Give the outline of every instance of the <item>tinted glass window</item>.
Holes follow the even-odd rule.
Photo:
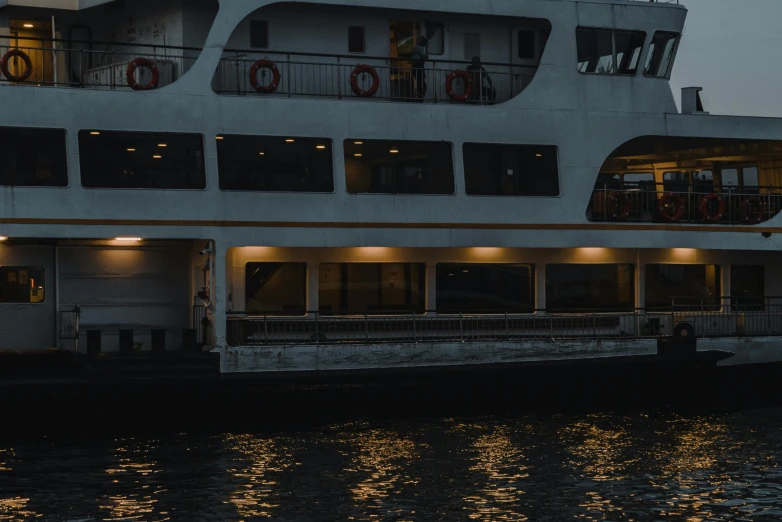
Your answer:
[[[689,172],[681,171],[676,171],[674,172],[665,172],[663,176],[663,188],[665,191],[680,192],[689,192],[690,182],[690,177]]]
[[[0,127],[0,176],[0,185],[13,186],[68,186],[67,168],[66,135],[64,130],[39,129]]]
[[[727,169],[722,169],[720,172],[721,184],[723,191],[732,192],[737,191],[739,184],[739,170],[734,168]]]
[[[303,315],[306,311],[306,263],[248,263],[245,270],[246,284],[245,289],[246,305],[245,309],[248,314],[293,315]]]
[[[268,21],[262,20],[252,20],[250,23],[250,47],[264,49],[269,47]]]
[[[714,180],[713,171],[708,170],[698,171],[692,173],[692,182],[693,192],[700,193],[710,193],[714,191]]]
[[[79,131],[79,145],[82,185],[86,187],[107,188],[186,189],[205,189],[205,174],[202,135],[192,134],[156,133],[111,131]]]
[[[528,30],[520,30],[518,33],[518,57],[522,59],[536,59],[536,35],[534,31]]]
[[[389,263],[352,263],[350,264],[321,264],[319,274],[319,296],[320,312],[324,314],[376,314],[421,313],[425,312],[425,264]]]
[[[546,309],[551,312],[622,311],[634,311],[635,288],[634,278],[635,266],[628,264],[586,265],[578,264],[557,264],[546,266]]]
[[[277,137],[233,135],[222,135],[217,137],[217,144],[220,188],[224,190],[251,191],[333,192],[333,170],[332,145],[330,140],[321,138]]]
[[[650,45],[645,66],[645,74],[649,76],[666,77],[669,75],[673,62],[674,53],[679,35],[674,33],[656,32]]]
[[[436,307],[438,313],[526,313],[534,311],[534,270],[532,265],[512,264],[460,264],[445,263],[436,265],[437,280]]]
[[[632,31],[616,31],[615,36],[617,59],[617,70],[619,74],[629,74],[633,75],[637,73],[639,62],[646,35],[642,32]]]
[[[720,281],[720,266],[711,265],[651,264],[645,266],[645,307],[650,310],[661,310],[670,309],[673,303],[677,307],[719,307],[721,294]]]
[[[466,189],[467,193],[473,195],[538,196],[559,196],[558,162],[556,146],[518,145],[505,145],[466,143],[463,148]]]
[[[41,303],[45,301],[45,276],[44,269],[40,267],[24,267],[0,266],[0,303]]]
[[[762,265],[732,265],[730,275],[730,290],[732,305],[737,311],[764,310],[765,284],[765,267]]]
[[[350,26],[348,29],[348,51],[352,53],[361,53],[365,52],[365,30],[363,26]]]
[[[743,167],[742,172],[743,186],[745,191],[749,193],[756,193],[759,186],[759,175],[757,167],[754,166],[750,167]]]
[[[454,181],[452,155],[452,144],[445,142],[420,142],[396,140],[368,140],[352,139],[344,142],[347,189],[349,193],[423,194],[454,194]]]
[[[654,188],[655,182],[654,174],[652,173],[629,172],[624,174],[623,177],[624,187],[628,189],[645,188]]]
[[[590,29],[578,28],[577,33],[578,65],[578,70],[583,73],[612,74],[615,72],[613,53],[613,39],[612,30],[604,29]]]

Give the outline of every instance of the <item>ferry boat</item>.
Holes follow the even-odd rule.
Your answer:
[[[669,340],[687,338],[686,349],[734,354],[720,365],[782,362],[782,222],[782,119],[718,116],[705,112],[697,86],[683,90],[680,110],[669,83],[687,12],[678,2],[619,0],[315,0],[304,2],[253,0],[1,0],[0,5],[0,151],[0,349],[22,352],[56,347],[92,356],[186,350],[219,354],[222,374],[320,373],[449,368],[655,356]]]

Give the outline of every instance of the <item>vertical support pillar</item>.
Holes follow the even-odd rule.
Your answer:
[[[639,310],[645,308],[645,273],[646,267],[640,260],[640,255],[636,265],[636,281],[635,283],[636,287],[635,308]]]
[[[437,288],[436,281],[437,277],[436,267],[436,263],[427,262],[426,267],[425,279],[426,288],[425,305],[427,313],[432,312],[436,310],[437,296],[436,297]]]
[[[731,280],[730,275],[731,269],[731,265],[719,265],[721,273],[721,279],[720,283],[721,287],[721,304],[723,313],[727,314],[731,313]]]
[[[320,305],[319,304],[319,263],[307,263],[307,312],[319,312]]]
[[[226,260],[227,254],[227,246],[214,242],[214,249],[212,265],[213,273],[211,278],[212,282],[212,302],[211,309],[213,330],[213,345],[218,348],[227,346],[226,329],[227,311],[227,292],[229,277]]]
[[[546,264],[536,264],[535,267],[535,309],[538,311],[544,311],[546,308],[546,298],[545,294],[546,286],[546,277],[545,272],[546,268]]]

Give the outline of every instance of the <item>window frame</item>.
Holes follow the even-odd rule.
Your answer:
[[[248,33],[249,39],[249,43],[248,47],[251,49],[259,49],[266,50],[270,49],[270,25],[271,25],[267,19],[251,19],[249,22],[249,28]],[[265,46],[253,46],[253,23],[261,23],[265,24]]]
[[[644,279],[642,283],[644,286],[644,300],[642,304],[642,309],[648,313],[655,313],[677,311],[673,305],[676,298],[685,299],[700,300],[701,304],[688,305],[687,303],[675,305],[679,307],[678,311],[685,311],[690,307],[694,307],[699,310],[714,311],[721,312],[724,308],[725,301],[724,297],[723,278],[725,270],[724,266],[716,262],[696,263],[653,262],[643,264],[644,274]],[[719,295],[712,298],[694,297],[690,298],[686,296],[672,296],[671,302],[664,305],[657,306],[648,302],[649,297],[647,281],[650,273],[649,266],[658,266],[701,267],[705,270],[708,267],[714,267],[715,271],[715,288]],[[713,299],[717,304],[703,304],[709,299]]]
[[[638,278],[639,270],[639,266],[635,263],[609,262],[594,263],[578,262],[568,262],[545,263],[544,271],[545,313],[551,315],[582,315],[586,314],[603,315],[610,315],[634,313],[638,312],[636,305],[639,293],[636,282]],[[586,266],[590,267],[599,266],[625,266],[631,269],[630,285],[632,293],[631,303],[627,308],[613,307],[601,309],[595,308],[590,309],[560,310],[552,309],[549,300],[549,275],[551,266]]]
[[[46,282],[47,282],[46,271],[45,267],[32,265],[0,265],[0,270],[5,269],[35,269],[40,270],[43,274],[43,278],[44,282],[43,286],[44,292],[44,300],[37,302],[28,301],[24,302],[20,301],[0,301],[0,306],[37,306],[47,304],[49,291],[48,293]]]
[[[0,189],[69,189],[72,185],[72,174],[69,147],[70,134],[68,130],[60,127],[51,128],[41,127],[21,127],[17,125],[2,125],[0,129],[20,129],[34,131],[34,130],[55,131],[61,131],[64,135],[65,172],[66,180],[66,185],[5,185],[0,182]]]
[[[363,25],[348,25],[348,54],[367,54],[366,43],[366,27]],[[350,46],[351,40],[351,30],[355,29],[361,29],[361,51],[353,51]]]
[[[561,165],[559,153],[560,149],[559,145],[543,144],[496,143],[469,141],[463,141],[461,149],[462,157],[462,176],[464,184],[464,193],[467,197],[486,198],[539,198],[544,199],[563,198]],[[555,149],[556,159],[557,180],[558,194],[553,196],[539,195],[526,195],[484,194],[472,194],[468,192],[467,185],[467,173],[465,167],[465,159],[464,148],[468,145],[483,145],[490,146],[494,145],[512,147],[526,146],[533,147],[552,147]]]
[[[243,305],[245,317],[264,317],[269,316],[276,317],[304,317],[308,315],[309,301],[309,268],[306,262],[300,261],[271,261],[266,260],[262,261],[247,261],[244,266],[243,288],[244,292],[244,301]],[[261,265],[263,264],[296,265],[303,265],[304,269],[303,275],[304,277],[304,309],[302,313],[298,313],[270,312],[260,313],[250,312],[247,305],[249,299],[247,282],[249,265]]]
[[[516,58],[520,60],[527,61],[536,61],[539,57],[540,53],[539,52],[538,33],[533,29],[518,28],[516,32]],[[524,57],[520,56],[521,47],[520,44],[521,33],[528,33],[532,35],[533,52],[531,57]]]
[[[439,316],[452,316],[464,313],[474,316],[495,316],[504,314],[517,316],[522,315],[532,316],[538,313],[537,306],[537,300],[539,292],[537,277],[538,273],[536,263],[514,262],[485,263],[466,261],[443,261],[435,263],[435,281],[436,295],[433,311]],[[438,306],[438,301],[440,293],[440,286],[438,283],[439,267],[449,265],[455,267],[468,267],[473,266],[482,267],[490,265],[497,266],[525,267],[529,269],[530,275],[531,306],[528,311],[508,311],[504,312],[494,311],[463,311],[458,312],[446,311],[441,312]]]
[[[576,69],[579,74],[590,76],[605,76],[609,77],[613,76],[630,78],[637,77],[643,63],[645,70],[645,60],[649,45],[648,32],[636,29],[623,29],[611,27],[578,26],[576,29],[576,35],[581,30],[606,31],[610,31],[612,44],[612,73],[606,73],[581,71],[578,66],[578,38],[576,38]],[[617,32],[640,33],[644,35],[644,42],[641,48],[636,69],[634,73],[620,73],[619,68],[616,35]]]
[[[642,56],[643,66],[638,68],[643,70],[644,77],[649,78],[662,79],[668,81],[671,77],[674,64],[675,64],[679,48],[681,42],[682,34],[671,31],[656,31],[652,34],[652,38],[645,43],[645,51]],[[658,33],[662,33],[676,36],[675,37],[675,42],[671,54],[671,61],[667,73],[664,75],[656,75],[648,74],[646,68],[646,60],[648,60],[654,38]]]

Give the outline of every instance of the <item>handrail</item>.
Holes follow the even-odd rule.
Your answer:
[[[199,47],[176,46],[164,44],[159,44],[129,43],[113,41],[102,41],[74,40],[33,37],[19,37],[4,35],[0,37],[0,47],[16,47],[12,45],[5,45],[1,43],[4,40],[10,41],[15,40],[21,40],[48,43],[62,43],[70,45],[77,44],[102,45],[110,46],[162,48],[195,51],[201,51],[204,49]],[[51,51],[51,49],[45,49],[43,50]],[[95,50],[85,50],[86,51],[93,51]],[[55,49],[58,50],[65,50],[63,49]]]

